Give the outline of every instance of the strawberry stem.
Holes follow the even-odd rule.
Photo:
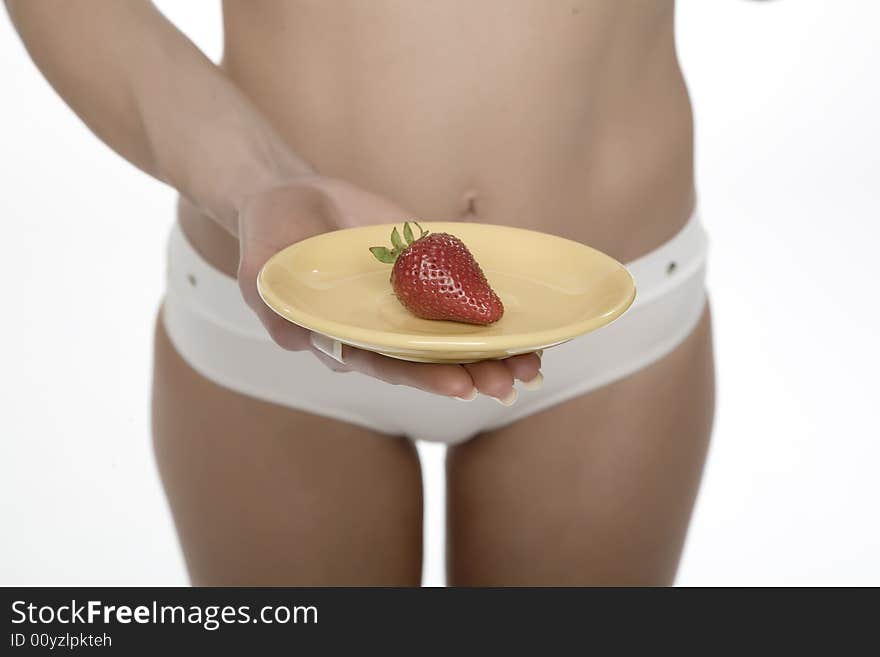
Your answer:
[[[368,248],[375,258],[381,262],[388,264],[393,264],[399,255],[405,251],[411,244],[427,235],[429,231],[422,228],[414,219],[412,222],[419,230],[419,236],[415,238],[409,222],[405,222],[403,228],[403,240],[396,226],[392,229],[391,236],[392,249],[381,245]]]

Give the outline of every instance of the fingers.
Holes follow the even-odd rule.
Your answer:
[[[540,372],[541,360],[539,353],[530,353],[512,357],[498,361],[485,361],[469,364],[464,366],[470,374],[479,392],[494,398],[505,406],[511,405],[516,401],[518,394],[514,386],[514,380],[521,380],[527,390],[537,390],[543,382],[543,377]]]
[[[534,390],[539,388],[543,382],[543,377],[540,371],[541,365],[541,356],[537,353],[529,353],[515,356],[508,358],[503,361],[508,368],[515,379],[523,382],[525,388],[529,390]]]
[[[474,382],[466,370],[460,365],[431,364],[409,362],[346,346],[343,351],[343,357],[346,369],[353,369],[378,379],[397,385],[406,385],[433,393],[445,396],[467,398],[473,394]]]
[[[533,390],[539,388],[543,380],[540,370],[541,360],[537,353],[525,354],[502,360],[455,365],[416,363],[397,359],[343,345],[335,357],[331,357],[324,346],[313,342],[310,347],[313,352],[327,367],[337,372],[358,371],[367,375],[395,385],[405,385],[440,395],[454,397],[468,401],[480,394],[492,397],[505,406],[511,406],[517,399],[517,392],[514,386],[514,379],[523,381],[526,389]]]
[[[249,286],[242,285],[242,291],[248,304],[256,313],[274,342],[286,350],[310,350],[325,366],[336,372],[357,371],[394,385],[405,385],[440,395],[459,398],[468,401],[474,399],[478,393],[492,397],[505,406],[510,406],[516,401],[517,391],[514,387],[514,380],[523,381],[526,389],[535,390],[543,383],[543,377],[540,372],[541,360],[538,353],[524,354],[497,361],[492,360],[462,365],[417,363],[397,359],[367,351],[342,345],[334,358],[313,343],[311,332],[287,321],[273,312]]]
[[[470,374],[478,391],[483,394],[494,398],[505,406],[513,405],[518,394],[513,386],[514,378],[509,367],[502,361],[490,361],[465,364],[464,367]]]
[[[326,345],[312,341],[309,348],[330,369],[337,372],[357,371],[394,385],[405,385],[440,395],[454,397],[467,401],[474,399],[479,394],[488,395],[507,407],[517,400],[517,392],[514,386],[514,379],[522,380],[526,389],[538,389],[544,380],[540,372],[541,357],[536,353],[527,354],[496,361],[485,361],[460,365],[417,363],[397,359],[340,344],[333,356],[329,355]]]

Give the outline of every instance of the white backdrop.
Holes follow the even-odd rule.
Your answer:
[[[698,179],[703,217],[713,239],[709,285],[714,298],[720,400],[713,446],[679,576],[683,585],[792,584],[880,584],[880,450],[877,411],[880,324],[873,286],[880,233],[880,92],[878,88],[880,3],[851,0],[781,0],[777,2],[682,0],[679,9],[680,51],[697,113]],[[0,584],[184,584],[186,577],[154,466],[148,434],[148,396],[152,319],[162,293],[165,236],[172,220],[173,193],[129,166],[91,136],[35,71],[8,22],[0,19],[0,215],[2,222],[0,365]],[[425,583],[442,584],[442,447],[420,447],[425,462],[427,513]],[[165,0],[158,5],[213,58],[223,45],[217,2],[175,3]]]

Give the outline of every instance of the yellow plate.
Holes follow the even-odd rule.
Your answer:
[[[583,244],[540,232],[495,225],[451,222],[423,223],[426,230],[455,234],[468,246],[506,308],[502,319],[488,327],[416,318],[397,301],[389,282],[391,266],[377,261],[367,248],[388,243],[393,224],[365,226],[322,234],[291,245],[274,256],[263,266],[258,279],[259,294],[275,312],[292,322],[346,344],[410,361],[459,363],[510,356],[554,346],[610,323],[628,309],[635,297],[634,281],[625,267],[612,258]]]

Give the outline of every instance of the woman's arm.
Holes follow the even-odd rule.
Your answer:
[[[534,354],[467,366],[414,364],[352,348],[344,351],[344,364],[337,363],[312,346],[310,332],[278,317],[259,298],[256,282],[260,268],[270,256],[286,246],[314,234],[361,223],[399,223],[412,216],[393,202],[341,181],[318,175],[287,146],[266,120],[222,72],[146,0],[111,0],[85,3],[66,0],[5,0],[13,21],[35,63],[57,91],[98,137],[135,165],[172,186],[239,239],[240,255],[238,282],[243,296],[277,344],[290,350],[309,350],[335,370],[355,370],[391,383],[407,385],[450,396],[469,396],[476,386],[480,392],[502,399],[510,395],[514,377],[530,381],[537,373],[541,360]]]
[[[237,234],[237,213],[245,198],[280,181],[287,181],[299,174],[310,174],[310,167],[295,155],[236,86],[147,0],[78,3],[65,0],[5,0],[9,13],[31,57],[53,87],[96,135],[133,164],[175,188],[233,234]]]

